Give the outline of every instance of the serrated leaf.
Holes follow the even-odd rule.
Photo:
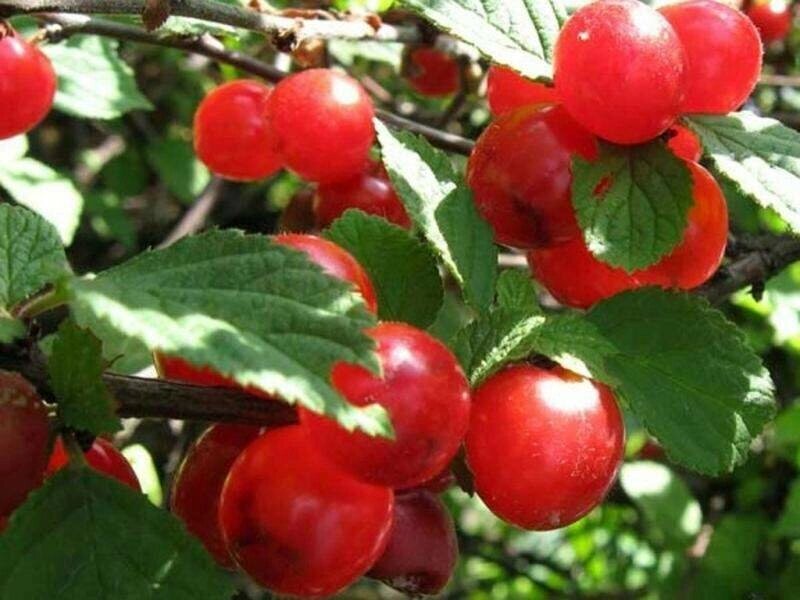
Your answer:
[[[659,537],[665,541],[667,545],[680,550],[691,544],[700,530],[702,523],[702,513],[699,502],[693,498],[687,485],[666,466],[655,462],[641,461],[623,465],[620,472],[620,483],[625,492],[641,510]]]
[[[22,207],[17,207],[4,203],[0,203],[0,308],[10,309],[47,285],[70,273],[65,253],[56,231],[49,223],[33,212]]]
[[[704,156],[712,163],[715,176],[728,182],[735,190],[763,207],[772,209],[796,232],[800,232],[800,205],[797,201],[800,187],[800,133],[773,119],[759,117],[749,112],[741,112],[723,116],[693,116],[686,120],[691,129],[699,135],[704,149]]]
[[[673,461],[705,474],[716,475],[729,471],[744,461],[751,443],[775,413],[774,391],[771,379],[761,361],[746,344],[743,333],[703,300],[687,294],[669,293],[652,287],[618,295],[595,306],[585,317],[614,349],[604,359],[602,369],[651,434],[657,438]]]
[[[191,202],[195,200],[210,182],[211,178],[210,172],[197,158],[189,142],[173,138],[166,138],[148,145],[147,158],[151,165],[170,192],[183,202]]]
[[[0,315],[0,343],[5,344],[11,343],[20,338],[24,337],[26,330],[24,323],[19,320],[6,315]]]
[[[549,79],[552,75],[551,65],[555,43],[558,33],[566,18],[566,11],[560,0],[403,0],[402,4],[413,9],[440,29],[474,46],[492,62],[508,66],[533,79]]]
[[[333,223],[325,236],[351,253],[367,272],[375,288],[377,294],[380,319],[386,321],[402,321],[424,329],[434,322],[443,301],[443,287],[435,258],[430,249],[415,238],[406,230],[383,219],[357,210],[348,210],[344,215]]]
[[[602,261],[630,272],[652,265],[671,252],[683,237],[686,228],[688,212],[692,204],[692,181],[690,173],[684,162],[678,158],[659,140],[645,145],[629,147],[602,144],[600,158],[589,162],[578,156],[573,158],[573,172],[572,201],[588,247]]]
[[[14,513],[8,527],[0,538],[0,598],[34,600],[80,600],[113,598],[117,600],[227,600],[234,592],[230,576],[222,572],[178,520],[167,512],[152,506],[145,496],[112,479],[85,468],[67,468],[60,471],[30,496],[27,502]]]
[[[48,44],[42,48],[52,62],[58,77],[58,88],[53,107],[72,116],[99,119],[113,119],[133,110],[149,110],[153,108],[151,104],[138,90],[132,69],[119,56],[117,50],[118,42],[107,38],[77,35],[60,44]]]
[[[479,215],[462,176],[457,173],[446,154],[434,148],[424,139],[404,131],[393,132],[377,120],[376,125],[384,163],[394,186],[409,215],[461,287],[468,303],[480,310],[485,310],[492,302],[497,272],[497,249],[493,242],[492,229]]]
[[[80,326],[89,328],[103,340],[109,331],[133,339],[147,348],[182,357],[195,365],[206,365],[246,386],[255,386],[290,403],[299,403],[314,411],[328,414],[350,429],[357,427],[370,433],[388,434],[392,431],[384,412],[377,407],[358,409],[345,402],[328,383],[332,364],[342,361],[364,365],[377,373],[379,369],[372,340],[362,332],[376,322],[355,290],[346,283],[325,274],[302,253],[271,242],[268,237],[232,231],[212,231],[182,240],[167,249],[147,252],[92,279],[75,280],[71,285],[73,314]]]
[[[106,364],[102,357],[101,341],[89,331],[78,327],[70,318],[62,322],[52,344],[51,354],[48,361],[48,370],[51,387],[58,402],[58,413],[64,424],[75,429],[90,432],[96,435],[113,433],[121,429],[121,424],[115,413],[115,402],[102,379]]]
[[[497,285],[496,300],[499,307],[513,310],[517,309],[532,313],[541,312],[537,292],[529,273],[518,269],[509,269],[502,272],[498,278]]]

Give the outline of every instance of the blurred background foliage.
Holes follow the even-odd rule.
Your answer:
[[[800,263],[755,290],[740,293],[723,309],[744,331],[769,366],[777,385],[781,411],[776,421],[758,441],[749,461],[727,478],[705,479],[673,466],[633,420],[628,420],[627,462],[607,502],[574,526],[548,533],[524,533],[500,522],[475,498],[455,488],[445,495],[458,525],[462,558],[455,578],[442,597],[473,600],[503,600],[559,597],[616,598],[791,598],[800,597]],[[0,198],[40,197],[47,200],[37,211],[59,210],[51,216],[68,242],[71,262],[80,273],[100,270],[166,240],[188,210],[204,201],[210,209],[208,224],[270,234],[279,229],[308,229],[312,221],[308,188],[288,172],[254,185],[217,181],[193,155],[191,130],[193,113],[202,96],[222,82],[248,75],[203,57],[176,50],[83,36],[45,46],[61,77],[56,111],[26,139],[18,138],[0,143]],[[381,107],[473,139],[490,120],[482,94],[486,67],[471,49],[451,42],[444,46],[464,64],[462,92],[454,97],[433,100],[414,93],[403,78],[404,47],[391,43],[337,41],[299,49],[296,62],[344,67],[362,81]],[[120,439],[152,502],[165,503],[169,480],[187,446],[202,429],[198,424],[131,420]],[[800,126],[800,85],[760,85],[748,108]],[[227,46],[285,69],[293,68],[292,56],[277,53],[263,37],[216,26],[210,31]],[[778,218],[728,193],[733,220],[732,252],[736,252],[738,235],[782,231]],[[786,41],[767,47],[765,73],[800,77],[800,28],[795,28]],[[273,2],[274,7],[332,7],[341,10],[385,11],[386,21],[410,18],[392,6],[391,0],[338,0],[327,2]],[[450,294],[433,331],[445,339],[464,321],[465,308]],[[365,582],[343,594],[347,598],[392,598],[398,595],[377,583]],[[189,34],[209,29],[190,20],[170,18],[164,30]],[[149,356],[114,366],[130,373],[149,367]],[[19,30],[32,34],[37,23],[23,17],[12,22]],[[241,598],[266,596],[242,581]]]

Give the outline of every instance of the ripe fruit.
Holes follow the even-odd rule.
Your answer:
[[[407,79],[411,87],[420,94],[433,97],[447,96],[456,92],[460,84],[460,69],[458,61],[450,55],[433,48],[421,47],[411,51],[408,56]]]
[[[623,457],[624,431],[623,422],[612,392],[606,387],[558,367],[550,371],[527,365],[515,365],[489,378],[476,392],[470,426],[466,441],[467,460],[474,477],[477,493],[492,511],[503,519],[524,529],[547,530],[566,526],[579,519],[600,503],[612,484]]]
[[[186,455],[173,482],[171,498],[171,509],[184,523],[189,531],[199,539],[220,565],[229,568],[234,566],[224,542],[218,519],[218,512],[220,497],[225,480],[232,465],[244,449],[257,438],[261,431],[259,427],[219,424],[215,424],[205,431],[203,435],[195,442]]]
[[[259,583],[273,592],[301,596],[329,596],[344,588],[366,572],[383,551],[388,540],[392,517],[393,493],[390,489],[366,484],[337,469],[312,448],[303,427],[291,426],[268,431],[248,446],[231,468],[223,489],[219,511],[219,520],[226,544],[236,563]]]
[[[508,67],[492,66],[489,70],[487,80],[487,98],[491,112],[496,116],[501,115],[521,107],[536,104],[549,104],[557,102],[555,89],[534,81],[529,80]]]
[[[680,113],[684,90],[684,51],[677,36],[669,24],[658,12],[636,0],[598,0],[577,10],[566,22],[556,42],[554,66],[556,92],[571,116],[579,123],[603,139],[622,144],[636,144],[655,138],[669,127]]]
[[[571,201],[571,164],[575,154],[589,161],[597,157],[598,149],[595,137],[578,125],[561,106],[527,106],[502,115],[486,129],[479,139],[469,159],[467,177],[479,210],[492,226],[498,243],[519,248],[528,248],[555,245],[580,235]]]
[[[383,581],[388,585],[412,597],[438,594],[449,581],[458,559],[458,546],[453,519],[440,499],[429,491],[412,491],[396,495],[390,536],[385,551],[368,573],[370,577]]]
[[[653,266],[630,274],[600,261],[591,254],[580,236],[565,244],[551,248],[533,250],[527,255],[533,276],[561,303],[572,307],[587,308],[599,301],[626,290],[652,285],[668,288],[692,289],[702,284],[712,276],[721,262],[727,241],[728,225],[727,205],[719,186],[705,169],[695,163],[687,162],[693,179],[693,205],[688,214],[688,224],[682,241],[669,255]]]
[[[371,100],[359,83],[347,75],[328,69],[312,69],[287,77],[276,86],[267,103],[266,113],[275,141],[275,147],[287,166],[305,179],[322,183],[346,180],[364,171],[374,136],[373,118],[374,110]]]
[[[431,479],[445,468],[456,453],[468,426],[470,403],[470,395],[468,383],[455,358],[445,346],[425,332],[404,324],[382,323],[366,332],[377,342],[377,352],[383,373],[383,378],[371,374],[364,367],[343,363],[336,365],[332,372],[332,384],[351,404],[361,407],[377,403],[387,410],[396,434],[394,440],[369,436],[361,432],[348,432],[330,418],[300,409],[301,421],[319,451],[343,469],[367,482],[397,488],[411,487]]]
[[[792,26],[792,14],[791,3],[784,0],[753,0],[747,9],[746,14],[757,29],[763,42],[767,44],[783,40],[788,34]]]
[[[369,214],[380,216],[393,223],[406,228],[411,227],[411,222],[402,203],[397,196],[383,166],[379,163],[370,160],[367,170],[357,176],[341,182],[329,184],[321,184],[318,188],[314,205],[317,224],[321,229],[327,227],[347,210],[352,208],[361,210]]]
[[[114,447],[112,443],[102,438],[96,438],[91,448],[84,453],[86,461],[91,468],[100,473],[113,478],[137,491],[142,491],[137,477],[131,466],[122,454]],[[60,436],[56,441],[46,469],[46,476],[51,476],[68,464],[69,458]]]
[[[680,125],[675,125],[665,134],[670,137],[667,142],[667,147],[677,156],[687,161],[695,162],[699,161],[702,155],[702,146],[697,136],[687,127]]]
[[[0,371],[0,479],[3,483],[0,487],[0,515],[7,515],[21,504],[30,492],[41,484],[47,462],[49,429],[47,411],[34,387],[22,376],[14,372]]]
[[[56,89],[56,76],[49,59],[37,47],[25,41],[6,25],[0,24],[0,106],[4,107],[0,113],[0,140],[27,132],[41,122],[51,109]]]
[[[664,6],[659,10],[672,26],[684,48],[686,56],[686,91],[682,107],[683,113],[700,113],[725,114],[736,109],[744,103],[754,88],[761,70],[762,48],[756,29],[746,16],[734,8],[713,0],[691,0],[686,2]]]
[[[213,172],[222,177],[235,180],[250,181],[265,178],[281,168],[282,162],[273,149],[272,138],[264,112],[266,104],[271,92],[270,88],[258,82],[247,80],[235,80],[217,87],[201,101],[194,118],[194,146],[199,159]]]
[[[377,314],[377,303],[376,294],[368,275],[357,261],[346,251],[334,243],[316,236],[304,234],[280,234],[273,237],[276,243],[287,246],[304,253],[327,274],[352,284],[362,296],[368,310]]]

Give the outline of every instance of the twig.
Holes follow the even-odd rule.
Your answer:
[[[274,83],[286,77],[287,73],[269,64],[238,52],[226,50],[223,45],[210,35],[195,37],[161,36],[147,32],[142,29],[102,19],[92,18],[82,15],[64,15],[46,14],[41,17],[47,24],[48,38],[56,41],[77,34],[90,34],[146,44],[175,48],[209,57],[219,62],[232,65],[244,71],[263,78]],[[415,122],[390,112],[380,109],[376,111],[379,118],[388,124],[422,135],[436,147],[453,152],[468,155],[474,146],[474,141]]]
[[[262,425],[284,425],[296,422],[297,418],[294,408],[278,401],[270,401],[247,394],[237,389],[202,387],[156,379],[151,379],[106,373],[102,377],[118,404],[118,416],[125,417],[175,419]],[[52,398],[45,366],[37,361],[0,351],[0,369],[19,372],[35,385],[39,392]]]
[[[271,35],[284,48],[295,45],[308,38],[371,39],[385,41],[420,42],[420,34],[417,28],[380,24],[376,27],[366,19],[341,20],[335,19],[305,19],[285,17],[278,14],[267,14],[211,0],[170,0],[171,14],[175,16],[188,17]],[[22,14],[63,13],[118,15],[141,15],[144,4],[141,0],[0,0],[0,19]]]
[[[204,228],[210,214],[216,205],[222,194],[224,187],[224,181],[218,178],[214,178],[206,187],[204,191],[192,205],[173,229],[159,245],[158,248],[164,248],[187,236],[194,234]]]
[[[759,80],[759,84],[765,85],[795,87],[800,87],[800,76],[794,75],[766,74],[762,74]]]

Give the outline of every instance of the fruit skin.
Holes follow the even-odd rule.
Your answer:
[[[762,59],[762,48],[758,33],[750,20],[740,11],[714,0],[692,0],[665,6],[658,10],[671,24],[682,44],[686,54],[686,92],[682,107],[684,113],[726,114],[735,110],[745,102],[754,88],[760,74]]]
[[[222,491],[219,512],[219,522],[230,553],[238,565],[261,585],[276,593],[306,597],[332,595],[362,576],[382,553],[388,540],[392,519],[393,493],[391,489],[363,483],[336,468],[312,448],[303,427],[291,426],[268,431],[248,446],[232,466]]]
[[[251,181],[266,178],[282,168],[282,161],[273,148],[272,136],[264,112],[272,89],[260,83],[248,80],[235,80],[215,88],[201,102],[194,116],[194,147],[199,158],[211,171],[224,178],[243,181]]]
[[[492,225],[497,242],[508,246],[525,249],[550,246],[567,241],[580,234],[571,200],[572,160],[576,155],[588,160],[596,159],[599,151],[596,138],[575,122],[562,106],[526,106],[502,115],[485,130],[478,140],[469,160],[467,171],[467,182],[473,192],[476,205],[485,219]]]
[[[762,40],[766,44],[780,41],[786,38],[791,29],[793,20],[791,3],[783,0],[755,0],[747,7],[746,14],[755,26]]]
[[[406,78],[411,87],[420,94],[432,97],[441,97],[451,95],[458,90],[460,83],[460,69],[458,61],[448,54],[434,48],[422,47],[411,50],[408,56],[408,73]]]
[[[377,342],[377,352],[384,378],[375,376],[362,367],[345,363],[336,364],[332,372],[332,384],[350,404],[361,407],[377,403],[387,410],[396,434],[394,440],[372,437],[357,431],[349,432],[329,418],[300,408],[300,419],[317,449],[341,468],[366,482],[398,488],[407,488],[423,483],[437,475],[448,465],[458,450],[468,426],[470,406],[470,392],[468,383],[457,361],[447,347],[425,332],[401,323],[382,323],[366,332]]]
[[[326,273],[331,276],[353,284],[364,300],[367,309],[373,313],[377,313],[377,299],[375,290],[366,272],[351,254],[336,244],[318,236],[303,234],[294,234],[288,233],[276,235],[273,239],[277,243],[305,253],[311,261],[318,265]]]
[[[693,193],[694,205],[689,210],[687,227],[683,239],[672,253],[654,265],[630,274],[600,261],[592,255],[581,237],[556,247],[530,251],[528,255],[528,262],[534,277],[562,304],[579,308],[588,308],[599,301],[624,291],[650,285],[688,290],[703,284],[715,273],[723,257],[727,241],[728,225],[727,207],[723,194],[714,179],[703,167],[687,161],[693,180]]]
[[[359,83],[351,77],[329,69],[311,69],[288,77],[276,86],[267,103],[266,113],[274,138],[276,151],[284,159],[286,166],[307,180],[324,183],[346,180],[364,171],[375,135],[373,126],[374,110],[371,100]]]
[[[261,434],[261,428],[239,425],[215,424],[205,431],[188,451],[173,481],[170,502],[172,512],[181,519],[189,531],[200,540],[209,552],[222,567],[231,568],[235,566],[224,542],[218,519],[219,502],[224,482],[232,465],[245,448]]]
[[[6,516],[24,502],[28,494],[42,483],[49,453],[48,443],[49,437],[49,428],[47,411],[34,387],[23,377],[17,373],[6,371],[0,371],[0,476],[2,483],[0,490],[0,516]]]
[[[556,93],[572,117],[591,132],[604,139],[621,144],[636,144],[652,139],[665,131],[680,114],[685,85],[685,58],[683,49],[672,27],[658,12],[636,0],[599,0],[581,7],[566,22],[556,42],[554,64]]]
[[[554,88],[527,79],[510,68],[495,66],[489,68],[487,80],[487,98],[490,109],[495,117],[525,106],[537,104],[551,104],[557,102],[557,96]]]
[[[703,149],[699,139],[689,128],[681,125],[675,125],[665,134],[670,137],[667,142],[667,147],[677,156],[687,161],[698,162],[701,158]]]
[[[387,546],[383,554],[369,571],[368,576],[382,581],[388,585],[412,597],[422,594],[429,595],[437,594],[446,586],[452,575],[458,559],[458,544],[453,520],[443,503],[436,495],[427,491],[414,491],[396,494],[392,528]]]
[[[32,129],[42,121],[51,109],[56,89],[56,76],[50,61],[35,45],[29,44],[6,26],[0,25],[0,104],[3,108],[0,112],[0,140],[27,132]]]
[[[96,438],[91,448],[84,453],[87,464],[96,471],[102,474],[115,479],[141,493],[141,486],[135,473],[125,457],[114,447],[112,443],[102,438]],[[46,470],[46,477],[51,476],[68,464],[69,458],[61,438],[56,439]]]
[[[327,228],[348,209],[358,209],[370,214],[382,217],[395,224],[405,228],[411,228],[411,222],[402,203],[395,192],[383,166],[371,160],[366,171],[345,181],[329,184],[320,184],[314,202],[314,211],[318,227]]]
[[[615,398],[609,388],[558,367],[549,371],[523,364],[509,367],[488,379],[476,392],[470,427],[466,440],[466,454],[478,494],[491,510],[502,519],[524,529],[548,530],[566,526],[578,520],[600,503],[612,484],[623,458],[624,426]]]

